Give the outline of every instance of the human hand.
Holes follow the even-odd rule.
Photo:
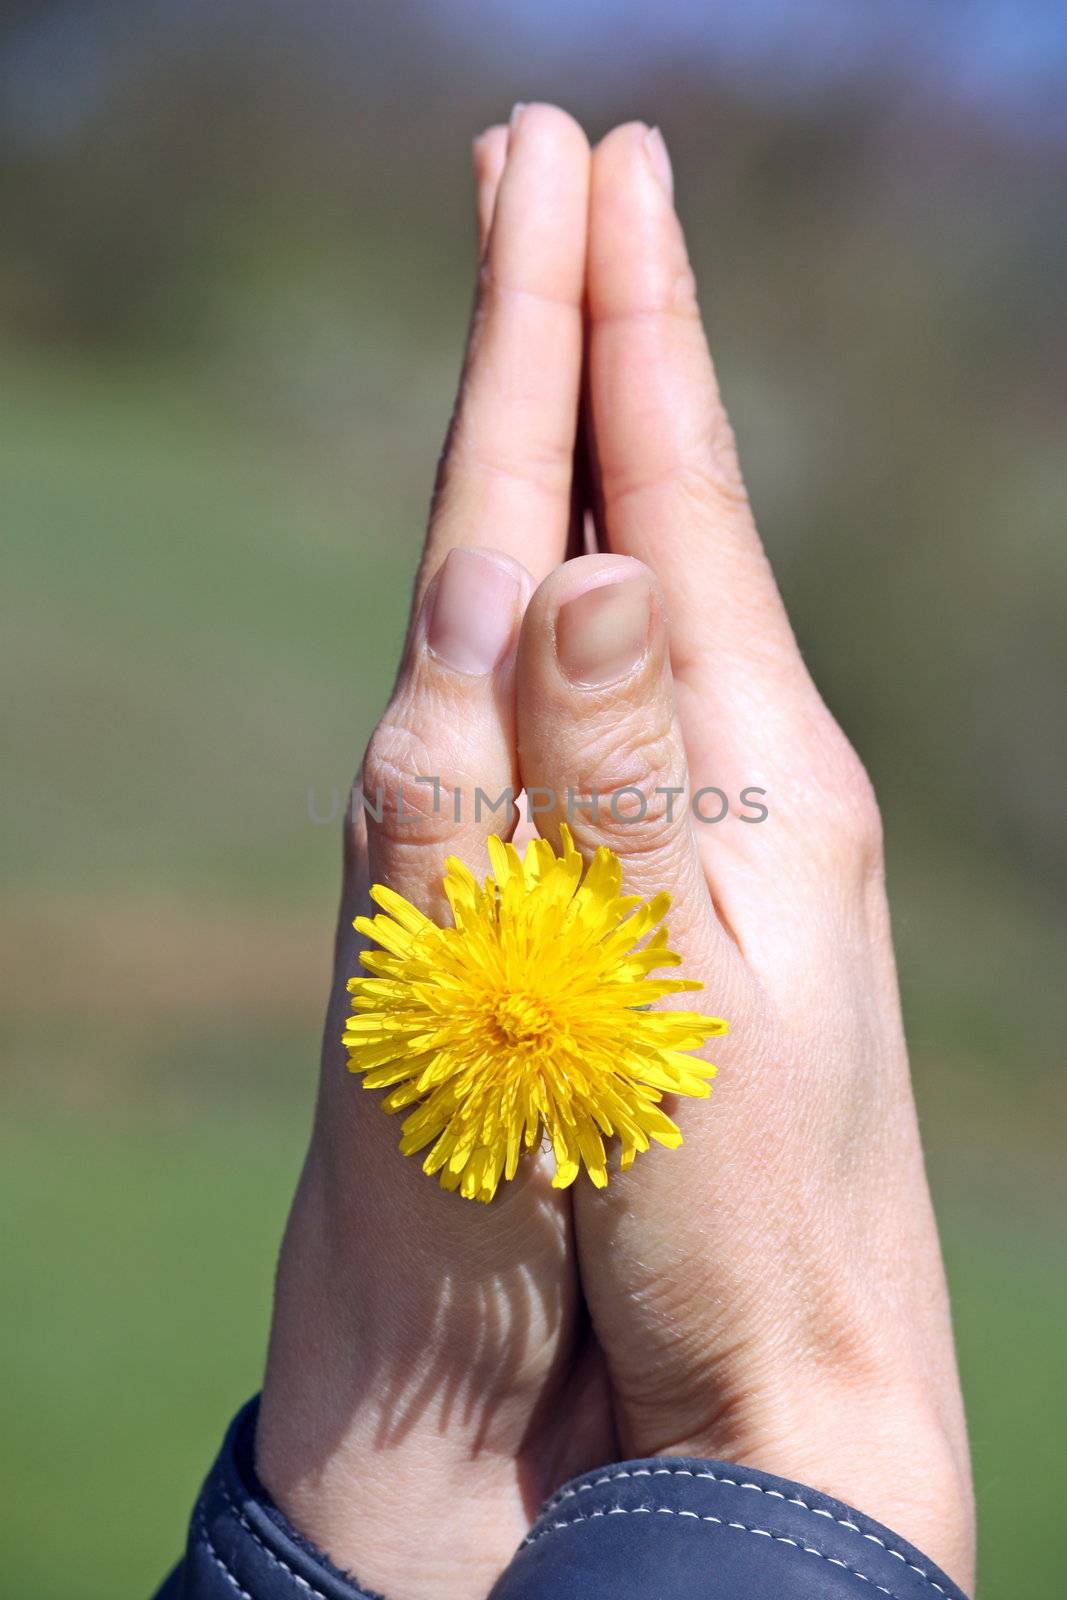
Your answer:
[[[662,139],[635,124],[613,131],[593,153],[587,278],[589,393],[600,533],[611,553],[568,562],[545,579],[526,610],[519,653],[518,723],[521,782],[558,798],[536,821],[550,838],[567,819],[584,854],[605,843],[620,855],[629,893],[671,892],[670,942],[705,985],[704,1009],[730,1019],[730,1037],[713,1045],[720,1072],[711,1104],[680,1102],[675,1114],[686,1139],[678,1153],[650,1152],[601,1192],[580,1181],[573,1194],[582,1287],[607,1364],[623,1454],[689,1454],[734,1460],[815,1485],[891,1525],[967,1586],[974,1574],[968,1453],[938,1239],[925,1179],[896,986],[877,805],[863,767],[816,692],[802,660],[754,526],[706,345]],[[621,821],[602,800],[597,819],[561,804],[566,792],[638,790]],[[767,820],[745,824],[737,798],[750,787],[766,791]],[[714,819],[726,794],[733,814],[716,823],[696,821],[690,799],[708,787],[698,806]]]
[[[260,1470],[299,1526],[366,1581],[405,1595],[484,1593],[544,1489],[577,1468],[624,1452],[717,1454],[811,1482],[890,1522],[966,1584],[973,1558],[966,1449],[943,1280],[908,1083],[881,870],[877,815],[864,772],[807,677],[754,531],[707,355],[661,144],[635,125],[611,133],[593,159],[588,268],[589,383],[601,537],[612,552],[565,563],[579,375],[587,147],[562,114],[531,106],[520,118],[495,212],[488,272],[419,582],[417,611],[395,696],[363,766],[366,793],[386,793],[385,824],[350,836],[337,966],[314,1139],[286,1240],[259,1438]],[[620,854],[633,893],[672,892],[671,941],[734,1031],[714,1052],[722,1070],[712,1107],[682,1106],[683,1150],[645,1155],[601,1195],[580,1181],[572,1194],[582,1290],[578,1288],[569,1201],[550,1191],[537,1159],[486,1209],[446,1196],[394,1153],[395,1130],[343,1072],[339,1040],[356,947],[347,930],[371,875],[436,914],[443,856],[480,861],[488,832],[427,809],[394,833],[389,799],[423,773],[441,773],[444,789],[641,790],[643,819],[570,817],[583,850],[605,842]],[[695,823],[686,800],[706,786],[766,789],[767,823]],[[481,145],[480,217],[487,228],[507,136],[495,129]],[[507,561],[455,555],[432,584],[448,548],[478,542],[522,560],[510,612],[503,600]],[[610,1398],[596,1342],[581,1336],[583,1291],[608,1365]],[[550,838],[564,817],[557,806],[536,819]],[[434,1528],[449,1528],[448,1552],[434,1564]],[[410,1505],[427,1537],[412,1550]],[[486,633],[495,606],[510,628]]]
[[[546,1493],[574,1470],[615,1453],[600,1363],[584,1342],[569,1197],[552,1189],[543,1158],[530,1159],[489,1209],[445,1193],[396,1152],[397,1126],[347,1071],[341,1036],[349,1007],[345,981],[360,970],[352,917],[365,909],[368,883],[383,881],[434,915],[444,913],[440,878],[445,855],[484,861],[486,837],[509,820],[487,810],[477,823],[469,806],[458,825],[424,779],[437,777],[443,794],[518,790],[514,712],[515,657],[522,614],[536,583],[563,560],[571,525],[571,480],[581,367],[589,148],[576,123],[553,107],[529,106],[507,128],[493,128],[475,145],[481,268],[466,364],[439,478],[404,656],[393,696],[363,760],[360,787],[382,818],[359,808],[346,832],[343,895],[314,1133],[281,1253],[270,1352],[257,1433],[259,1471],[275,1499],[302,1531],[365,1584],[411,1600],[483,1595],[514,1550]]]

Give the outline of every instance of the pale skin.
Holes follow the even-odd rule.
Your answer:
[[[480,272],[471,336],[394,695],[363,759],[365,792],[404,790],[408,816],[358,817],[347,829],[342,907],[314,1133],[284,1241],[257,1447],[260,1474],[282,1508],[340,1566],[397,1600],[472,1600],[487,1593],[547,1495],[568,1475],[624,1456],[689,1454],[730,1460],[797,1479],[853,1503],[915,1543],[966,1589],[974,1582],[974,1533],[968,1450],[938,1237],[925,1179],[897,994],[878,812],[866,773],[808,677],[752,519],[702,326],[662,137],[636,122],[615,129],[595,147],[561,109],[530,104],[474,142]],[[599,1192],[583,1177],[566,1192],[550,1188],[551,1161],[535,1153],[487,1207],[445,1192],[395,1149],[400,1127],[344,1068],[345,980],[360,969],[351,921],[378,880],[439,916],[442,861],[450,852],[486,872],[485,840],[503,818],[435,804],[420,775],[440,775],[443,794],[545,789],[560,797],[535,823],[555,843],[566,794],[634,786],[651,799],[643,820],[573,814],[571,827],[584,854],[605,843],[619,854],[632,893],[671,892],[671,943],[706,990],[678,1001],[730,1019],[731,1034],[707,1049],[721,1070],[711,1100],[675,1104],[683,1147],[651,1150]],[[584,354],[588,450],[596,485],[598,552],[568,559]],[[686,805],[655,790],[766,789],[767,822],[701,825]]]

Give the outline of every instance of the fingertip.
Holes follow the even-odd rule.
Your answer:
[[[615,126],[596,143],[594,150],[595,159],[599,162],[611,162],[619,158],[620,153],[624,156],[648,136],[651,130],[647,123],[637,118]]]
[[[601,140],[592,157],[588,269],[588,297],[591,316],[607,318],[641,312],[692,310],[696,303],[684,235],[673,204],[673,170],[662,130],[637,121],[618,126]]]
[[[653,173],[663,190],[668,200],[673,203],[674,185],[673,169],[667,145],[662,131],[658,126],[654,126],[645,134],[644,145],[645,152]]]
[[[564,557],[571,514],[575,443],[582,370],[583,301],[588,210],[589,144],[571,116],[555,107],[534,104],[520,109],[514,149],[510,129],[495,124],[475,140],[473,156],[478,183],[479,245],[478,289],[459,392],[445,455],[438,473],[418,597],[424,592],[426,577],[446,548],[471,541],[511,549],[541,575]]]
[[[530,611],[548,615],[554,614],[560,606],[595,588],[641,577],[656,585],[655,575],[648,565],[636,557],[614,552],[596,552],[572,558],[562,563],[546,576],[538,586],[530,603]]]
[[[483,255],[489,238],[500,183],[507,159],[508,131],[504,125],[493,125],[482,132],[472,141],[472,161],[475,182],[476,226],[479,258]]]
[[[426,594],[424,625],[426,648],[438,664],[467,677],[482,677],[495,671],[515,647],[520,619],[534,581],[520,561],[488,547],[456,546],[448,552]]]
[[[539,143],[552,148],[563,158],[588,157],[590,152],[589,140],[582,126],[572,114],[551,102],[516,102],[509,121],[510,142],[535,140]]]
[[[651,586],[645,574],[628,577],[613,577],[608,581],[589,588],[560,605],[556,613],[555,648],[558,667],[568,681],[576,686],[602,688],[627,678],[647,655],[652,619]]]
[[[528,605],[519,648],[532,670],[534,651],[543,672],[545,658],[551,656],[562,679],[575,688],[600,689],[629,676],[660,640],[664,614],[662,598],[654,572],[638,559],[620,555],[598,554],[570,559],[543,581]]]
[[[590,153],[587,137],[570,113],[545,103],[525,104],[508,127],[507,158],[502,171],[487,255],[495,282],[548,296],[577,311],[584,285],[590,173]]]
[[[593,151],[594,178],[600,190],[610,189],[614,186],[647,186],[650,200],[661,203],[664,197],[672,206],[674,185],[672,163],[661,127],[634,120],[615,127],[598,142]]]
[[[476,135],[472,141],[472,162],[477,182],[493,178],[498,180],[506,159],[508,138],[508,126],[503,124],[493,124]]]
[[[518,606],[521,619],[537,586],[537,580],[523,562],[506,551],[487,545],[466,545],[455,547],[459,551],[482,558],[512,576],[516,587]]]
[[[536,585],[533,576],[523,563],[509,553],[491,546],[471,545],[456,548],[482,556],[514,573],[523,586],[527,586],[531,594]]]

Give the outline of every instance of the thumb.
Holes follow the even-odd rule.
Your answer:
[[[689,809],[685,751],[676,714],[664,601],[653,573],[637,559],[612,555],[591,555],[567,561],[542,582],[525,613],[519,648],[517,718],[520,769],[532,820],[543,835],[557,839],[560,823],[566,824],[584,855],[604,845],[620,856],[626,892],[648,898],[665,890],[672,896],[671,943],[688,959],[708,964],[728,941],[715,916],[699,860]]]

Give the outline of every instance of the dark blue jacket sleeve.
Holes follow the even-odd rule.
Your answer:
[[[666,1457],[609,1465],[568,1482],[554,1494],[493,1590],[492,1600],[722,1600],[850,1600],[882,1595],[894,1600],[966,1600],[961,1590],[917,1549],[864,1514],[813,1489],[752,1469],[714,1461]],[[289,1525],[256,1478],[253,1461],[256,1404],[253,1400],[235,1418],[194,1510],[185,1556],[158,1593],[157,1600],[371,1600],[382,1600],[331,1564]]]

